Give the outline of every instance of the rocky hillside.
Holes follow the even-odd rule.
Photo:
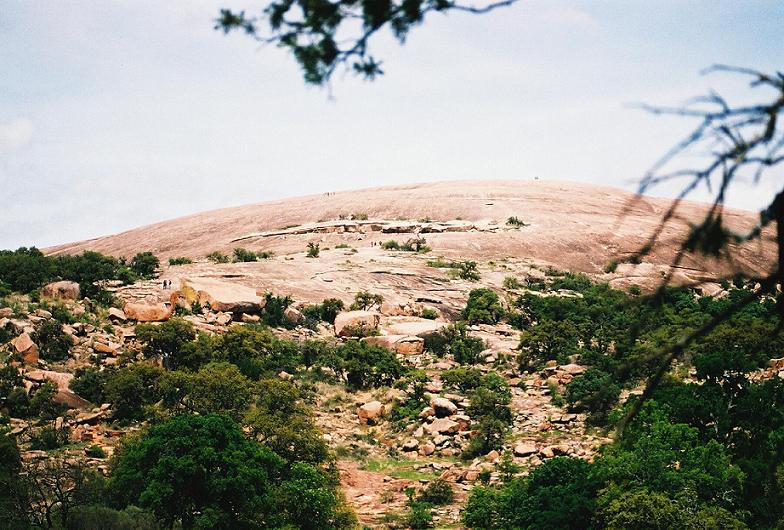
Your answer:
[[[238,266],[230,273],[252,287],[279,290],[287,285],[295,295],[316,291],[316,300],[328,292],[343,292],[342,277],[348,276],[354,287],[378,283],[399,284],[413,290],[427,290],[430,281],[415,260],[389,260],[373,245],[392,239],[403,241],[417,233],[426,238],[432,256],[465,259],[511,268],[532,264],[600,275],[611,260],[622,258],[639,249],[654,230],[671,201],[665,199],[641,198],[617,189],[584,184],[522,181],[475,181],[407,185],[323,194],[211,211],[134,229],[123,233],[46,249],[53,254],[93,250],[116,256],[131,256],[140,251],[151,251],[162,258],[184,256],[195,260],[217,250],[229,254],[237,247],[274,252],[277,256],[294,257],[295,263],[272,261],[260,266]],[[640,265],[621,265],[613,273],[602,278],[615,286],[654,284],[671,261],[691,222],[699,219],[707,206],[688,202],[679,207],[677,219],[665,228],[654,251]],[[752,274],[767,269],[764,249],[757,244],[735,249],[733,265],[691,256],[682,261],[674,278],[679,282],[703,281],[739,269]],[[348,245],[357,253],[336,252],[302,264],[298,257],[312,241],[324,248]],[[724,213],[727,224],[739,230],[751,228],[758,219],[753,213],[731,210]],[[409,278],[394,272],[401,266],[413,274]],[[212,274],[202,268],[187,273]],[[335,281],[330,287],[323,284],[328,277]],[[507,224],[512,217],[522,224]]]

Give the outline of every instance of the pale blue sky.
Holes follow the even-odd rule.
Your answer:
[[[404,47],[385,34],[372,44],[383,61],[386,74],[373,84],[338,74],[333,84],[333,100],[325,91],[305,86],[293,60],[278,48],[260,48],[242,35],[226,37],[211,28],[220,6],[238,7],[236,2],[107,0],[59,2],[0,0],[0,249],[32,244],[43,246],[102,235],[198,211],[301,194],[410,182],[461,179],[544,179],[604,183],[628,188],[689,124],[671,118],[656,118],[627,106],[638,101],[674,105],[711,87],[739,95],[742,84],[719,76],[701,77],[698,71],[714,63],[738,64],[765,70],[782,69],[784,1],[525,1],[488,15],[431,15],[422,27],[414,29]],[[758,208],[776,184],[770,181],[734,194],[733,205]],[[265,3],[244,2],[249,11]]]

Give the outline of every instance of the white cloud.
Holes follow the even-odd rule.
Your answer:
[[[33,124],[29,119],[21,118],[5,123],[0,123],[0,153],[13,151],[29,143],[32,138],[33,132]]]

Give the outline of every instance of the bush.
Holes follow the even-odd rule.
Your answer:
[[[233,325],[222,335],[213,338],[214,359],[219,360],[224,360],[235,364],[246,377],[256,380],[265,375],[273,376],[282,371],[293,373],[302,362],[302,353],[299,345],[291,341],[279,339],[268,329],[257,326]]]
[[[506,290],[514,290],[521,289],[523,286],[520,281],[516,278],[512,276],[508,276],[504,278],[502,286]]]
[[[479,280],[480,278],[476,262],[472,261],[464,261],[453,263],[451,266],[455,271],[457,277],[464,280],[473,281]]]
[[[36,331],[32,334],[32,340],[38,345],[39,349],[40,357],[48,361],[58,361],[68,359],[70,352],[70,348],[72,344],[71,339],[63,330],[62,324],[56,320],[47,320],[38,327]]]
[[[302,312],[305,318],[313,322],[322,321],[334,324],[335,318],[344,308],[345,306],[342,300],[334,298],[329,298],[324,300],[323,300],[321,304],[310,305],[305,307]]]
[[[106,457],[106,454],[102,447],[96,444],[94,444],[85,449],[85,453],[87,457],[93,458],[97,458],[102,459]]]
[[[132,506],[120,511],[111,508],[99,505],[73,507],[69,512],[68,520],[65,526],[65,530],[159,530],[159,525],[151,513]]]
[[[465,322],[458,322],[448,326],[437,332],[429,334],[425,337],[425,348],[439,356],[443,356],[447,354],[453,355],[454,359],[461,364],[473,364],[479,361],[479,355],[485,348],[484,342],[479,338],[469,336]]]
[[[438,478],[431,481],[419,495],[419,500],[433,505],[444,505],[452,503],[454,500],[454,491],[450,483],[444,479]]]
[[[484,377],[483,372],[475,368],[465,367],[461,366],[447,370],[441,374],[441,379],[445,385],[463,392],[467,392],[476,388],[482,385],[484,381]]]
[[[318,258],[320,251],[320,244],[311,242],[306,245],[307,247],[306,256],[310,258]]]
[[[613,380],[611,375],[595,367],[590,367],[587,371],[574,377],[566,386],[566,401],[575,408],[579,410],[585,410],[589,412],[589,422],[595,424],[602,424],[606,422],[607,414],[618,401],[621,389]]]
[[[398,242],[394,240],[389,240],[383,243],[382,244],[382,248],[386,250],[400,250],[400,246]]]
[[[253,262],[257,261],[257,256],[255,252],[242,248],[235,248],[233,252],[233,262]]]
[[[612,273],[616,271],[618,265],[618,261],[614,259],[613,259],[606,264],[603,270],[606,273]]]
[[[556,360],[560,364],[568,363],[568,357],[578,351],[579,343],[579,336],[577,328],[570,321],[560,321],[544,320],[535,326],[521,333],[519,347],[521,351],[519,358],[520,369],[525,370],[538,367],[543,361]]]
[[[466,306],[462,313],[463,318],[470,324],[476,324],[480,323],[489,324],[495,324],[503,317],[504,311],[501,305],[497,294],[491,290],[486,288],[472,289],[469,294],[469,298]]]
[[[230,259],[228,256],[218,251],[214,251],[206,256],[208,260],[216,264],[222,264],[229,263]]]
[[[434,320],[438,318],[439,314],[435,309],[429,308],[423,308],[420,314],[420,317],[425,319]]]
[[[136,326],[135,331],[137,339],[144,343],[142,350],[146,358],[161,357],[166,367],[172,369],[184,367],[195,369],[206,360],[203,355],[193,355],[197,352],[187,346],[196,339],[196,332],[193,324],[180,318],[172,318],[160,324],[143,323]]]
[[[506,224],[510,226],[521,227],[527,226],[525,222],[515,216],[512,216],[507,219]]]
[[[426,244],[426,239],[421,237],[415,238],[409,238],[404,244],[400,246],[400,250],[404,251],[422,253],[430,252],[431,248]]]
[[[262,311],[262,321],[266,324],[273,327],[290,327],[294,324],[285,316],[285,312],[288,307],[293,301],[291,297],[287,296],[278,297],[271,293],[265,293],[265,305]]]
[[[158,382],[165,372],[163,368],[149,363],[139,362],[117,369],[107,379],[105,390],[106,399],[112,404],[115,418],[122,420],[138,420],[143,418],[146,407],[151,405],[160,399],[160,393],[158,387]]]
[[[138,253],[132,258],[130,265],[131,270],[140,277],[145,278],[151,278],[155,276],[156,271],[160,265],[160,260],[150,251]]]
[[[348,308],[351,310],[369,310],[375,307],[379,307],[383,302],[383,296],[379,294],[369,292],[369,291],[361,290],[355,296],[355,302]]]
[[[190,258],[184,257],[173,257],[168,260],[170,266],[176,266],[181,265],[192,264],[193,262]]]
[[[59,448],[67,444],[69,439],[69,435],[68,428],[57,429],[53,426],[47,425],[32,435],[30,439],[30,449],[47,451]]]
[[[105,400],[106,372],[101,372],[92,367],[80,367],[75,370],[74,377],[69,384],[69,388],[74,392],[85,399],[95,404],[102,404]]]
[[[485,380],[483,385],[476,388],[469,396],[470,404],[465,412],[477,423],[476,431],[463,455],[464,457],[469,458],[485,454],[493,450],[498,450],[502,448],[504,438],[509,427],[512,423],[512,414],[509,405],[511,401],[511,392],[502,378],[496,376]]]
[[[323,364],[333,370],[351,389],[364,389],[391,385],[399,378],[404,375],[405,370],[393,352],[381,347],[356,340],[351,340],[337,347],[328,358],[323,360]]]

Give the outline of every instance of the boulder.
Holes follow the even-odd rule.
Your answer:
[[[399,322],[393,322],[385,326],[385,331],[390,335],[399,335],[416,336],[422,338],[440,330],[447,325],[445,322],[440,322],[427,319],[417,318],[412,318]]]
[[[334,325],[336,336],[349,336],[354,330],[361,329],[368,331],[372,331],[377,330],[380,322],[380,313],[372,311],[350,311],[340,313],[336,316]]]
[[[564,365],[558,367],[558,370],[566,373],[572,375],[577,375],[582,373],[586,371],[587,367],[572,363]]]
[[[14,350],[18,353],[22,355],[24,363],[28,365],[32,365],[37,364],[39,357],[39,348],[32,340],[30,336],[27,332],[25,332],[15,338],[11,343]]]
[[[454,415],[457,411],[457,407],[454,403],[447,399],[442,397],[435,397],[430,401],[430,406],[434,411],[437,418],[442,418]]]
[[[381,346],[401,355],[414,355],[421,354],[424,350],[424,339],[415,336],[395,335],[381,335],[363,338],[364,341]]]
[[[125,313],[120,308],[110,307],[108,311],[108,315],[110,320],[120,321],[123,322],[127,320]]]
[[[425,442],[419,446],[419,453],[423,456],[428,456],[432,455],[435,451],[436,447],[434,443],[430,442]]]
[[[380,401],[372,401],[359,406],[357,414],[361,424],[365,424],[372,425],[377,423],[385,413],[385,407]]]
[[[415,439],[411,439],[407,441],[402,445],[402,450],[408,452],[417,450],[419,446],[419,441]]]
[[[460,424],[448,418],[437,418],[431,423],[424,426],[424,429],[431,434],[456,434],[459,430]]]
[[[293,307],[290,306],[285,309],[284,314],[285,318],[289,321],[295,324],[299,324],[304,318],[300,311]]]
[[[265,298],[259,295],[255,289],[239,284],[227,282],[210,278],[187,278],[181,280],[181,294],[191,303],[198,301],[201,306],[208,306],[215,312],[246,313],[257,313],[265,306]]]
[[[169,320],[173,312],[171,308],[162,303],[156,304],[128,303],[124,306],[123,311],[127,318],[139,322],[157,322]]]
[[[77,300],[81,298],[80,288],[78,283],[71,281],[60,281],[56,282],[50,283],[41,288],[41,296],[47,298]]]
[[[4,308],[0,308],[0,318],[9,318],[13,316],[14,312],[12,308],[8,307],[2,307]]]
[[[513,448],[513,452],[515,456],[522,457],[526,457],[537,453],[537,449],[535,445],[531,442],[524,441],[516,444]]]
[[[56,385],[57,391],[53,398],[56,402],[64,404],[70,408],[79,409],[88,409],[93,406],[90,402],[70,390],[69,384],[73,378],[73,374],[59,372],[48,370],[33,370],[24,375],[26,379],[37,383],[42,383],[50,381]]]

